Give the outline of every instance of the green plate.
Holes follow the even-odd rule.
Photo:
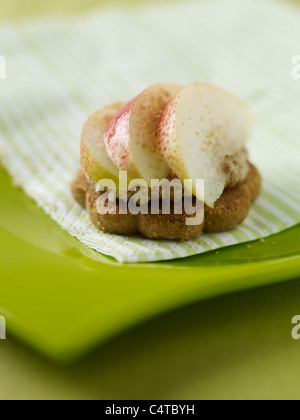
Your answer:
[[[222,249],[218,255],[215,251],[203,255],[174,261],[151,264],[121,265],[103,256],[100,262],[93,259],[93,253],[88,253],[86,248],[64,231],[38,208],[24,193],[13,186],[7,174],[0,169],[1,198],[0,203],[0,314],[6,316],[8,332],[17,336],[52,359],[63,362],[70,362],[103,341],[129,327],[168,310],[197,300],[233,291],[293,278],[300,275],[299,226],[268,238],[264,244],[259,241],[251,242],[251,249],[244,244]]]

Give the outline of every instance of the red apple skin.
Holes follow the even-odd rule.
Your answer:
[[[181,156],[179,146],[176,139],[176,111],[179,98],[179,95],[171,101],[166,108],[162,115],[157,131],[157,138],[158,148],[165,160],[168,164],[172,170],[178,176],[182,175],[184,167]]]
[[[130,149],[130,144],[129,125],[130,115],[133,107],[136,101],[137,97],[126,104],[108,123],[105,129],[103,136],[107,151],[108,155],[116,166],[123,171],[131,171],[133,167],[133,162]]]

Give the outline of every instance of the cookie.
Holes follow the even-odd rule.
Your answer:
[[[182,214],[175,214],[174,209],[174,205],[171,205],[171,214],[162,214],[161,210],[159,214],[155,215],[150,213],[150,208],[148,214],[138,214],[138,232],[149,239],[164,239],[180,241],[184,241],[198,237],[203,233],[204,221],[200,225],[190,226],[186,224],[186,219],[190,217],[183,208]],[[203,213],[198,215],[204,220]],[[148,207],[152,207],[150,203]]]
[[[86,208],[89,214],[91,221],[100,229],[104,231],[116,234],[125,235],[140,234],[147,238],[154,239],[163,239],[181,241],[192,239],[200,236],[204,232],[210,233],[228,230],[242,223],[248,215],[251,204],[257,197],[261,188],[261,177],[258,171],[254,165],[250,164],[249,172],[244,182],[233,188],[226,189],[220,198],[215,204],[214,209],[204,205],[204,219],[203,223],[195,226],[186,225],[186,218],[189,217],[183,210],[183,214],[174,214],[174,205],[171,205],[171,214],[151,214],[151,202],[148,203],[149,209],[148,214],[120,214],[120,201],[116,199],[116,214],[101,214],[104,210],[103,205],[99,199],[102,193],[96,192],[93,186],[88,183],[82,171],[80,171],[71,186],[74,198],[81,206]]]
[[[86,196],[87,192],[90,188],[90,183],[88,182],[84,173],[82,170],[79,170],[74,180],[71,184],[71,191],[74,198],[76,202],[78,202],[84,209],[86,206]]]
[[[116,207],[116,214],[100,214],[104,210],[104,206],[99,207],[99,200],[101,193],[96,192],[92,186],[87,192],[86,197],[86,203],[85,205],[90,217],[90,219],[95,226],[102,230],[110,233],[126,235],[130,235],[134,234],[138,232],[138,221],[136,215],[133,215],[128,212],[127,214],[119,214],[119,200],[117,200]]]
[[[245,183],[248,187],[250,189],[251,195],[251,200],[252,202],[256,200],[260,193],[262,185],[262,179],[260,174],[256,167],[252,164],[250,164],[250,167],[249,172],[246,178]]]
[[[248,215],[251,204],[257,197],[261,188],[261,177],[258,171],[254,165],[250,164],[250,170],[244,182],[233,188],[225,190],[219,200],[218,199],[213,209],[205,205],[205,224],[204,231],[207,233],[211,233],[229,230],[230,229],[242,223]]]

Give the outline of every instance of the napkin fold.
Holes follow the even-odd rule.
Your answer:
[[[266,0],[212,0],[208,1],[143,6],[130,10],[123,8],[97,9],[82,15],[50,18],[38,18],[15,24],[5,24],[0,27],[0,65],[6,65],[5,80],[0,80],[0,161],[18,185],[65,230],[92,249],[114,258],[120,262],[140,262],[166,260],[185,257],[275,234],[300,222],[299,132],[300,86],[300,71],[297,67],[297,58],[300,54],[299,43],[300,31],[298,10],[289,5]],[[187,242],[153,241],[135,237],[127,238],[102,232],[92,226],[87,214],[73,201],[69,186],[79,167],[79,142],[82,125],[91,112],[111,102],[130,99],[147,86],[162,81],[185,84],[195,81],[204,81],[221,86],[235,94],[248,104],[258,119],[258,126],[249,145],[252,161],[259,167],[264,179],[263,191],[243,224],[227,232],[205,235]]]

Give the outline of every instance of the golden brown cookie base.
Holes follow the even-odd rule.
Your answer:
[[[86,208],[90,216],[91,221],[100,229],[107,232],[124,235],[140,234],[149,239],[163,239],[181,241],[192,239],[200,236],[204,232],[216,232],[228,230],[242,223],[248,215],[251,204],[257,197],[261,188],[261,177],[258,171],[254,165],[250,164],[250,169],[247,177],[245,181],[236,187],[226,190],[224,192],[213,208],[204,205],[204,221],[201,225],[193,226],[186,225],[187,214],[184,213],[180,215],[172,214],[172,209],[170,215],[159,214],[157,215],[150,214],[146,215],[141,214],[133,215],[129,213],[125,215],[119,214],[119,205],[117,200],[117,210],[115,215],[111,214],[100,215],[97,209],[97,201],[100,196],[88,182],[81,170],[71,185],[72,192],[75,199],[81,206]]]
[[[82,170],[79,170],[75,178],[71,184],[71,191],[74,198],[83,208],[86,208],[86,196],[88,191],[91,187],[90,183],[87,180]]]
[[[88,191],[86,197],[86,208],[89,214],[92,223],[96,225],[100,229],[111,233],[118,234],[129,235],[134,234],[138,232],[137,221],[136,216],[129,213],[125,214],[126,215],[119,214],[119,206],[118,201],[116,207],[116,214],[108,214],[102,215],[98,213],[97,206],[97,201],[100,196],[100,194],[95,191],[92,186]]]

